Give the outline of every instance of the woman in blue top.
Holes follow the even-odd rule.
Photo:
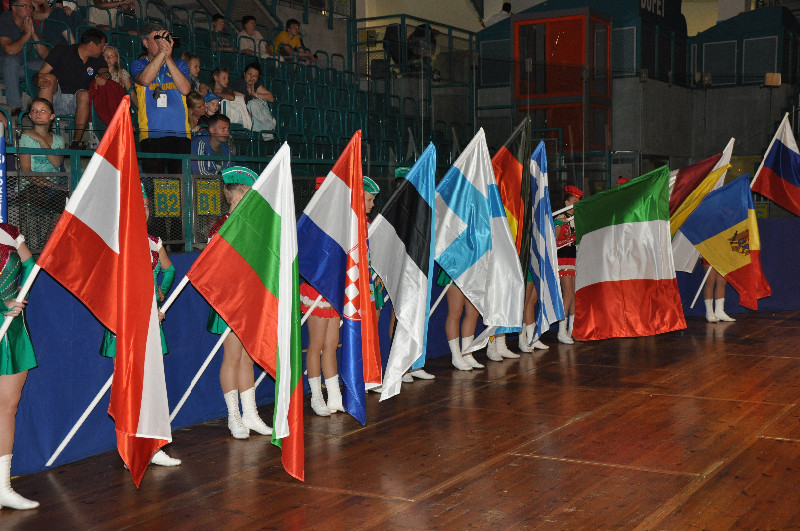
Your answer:
[[[19,143],[20,148],[53,149],[63,149],[65,145],[63,138],[52,133],[51,129],[55,116],[52,103],[44,98],[36,98],[31,103],[29,115],[34,127],[22,134]],[[60,184],[57,176],[48,177],[44,176],[30,176],[25,181],[25,186],[20,186],[20,201],[42,207],[55,207],[59,211],[65,206],[67,194],[66,182]],[[59,171],[65,157],[57,154],[35,155],[20,153],[19,157],[20,171],[24,173],[33,172],[54,173]]]

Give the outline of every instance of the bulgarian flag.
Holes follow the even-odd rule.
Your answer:
[[[530,117],[526,116],[505,143],[492,158],[491,162],[497,184],[513,239],[518,253],[523,274],[527,271],[530,254],[530,245],[532,234],[530,166],[529,162],[531,157],[531,126]]]
[[[669,170],[665,166],[612,189],[601,192],[576,203],[574,207],[577,237],[576,284],[576,310],[573,335],[578,340],[594,340],[612,337],[645,336],[686,328],[673,262],[670,240],[669,189]]]
[[[248,354],[276,380],[274,416],[273,443],[282,448],[282,463],[288,474],[304,481],[303,395],[298,270],[298,252],[289,146],[285,143],[192,266],[187,275],[192,283],[227,323],[241,341]]]
[[[102,324],[117,335],[117,351],[112,383],[109,413],[114,419],[119,452],[138,488],[153,454],[162,446],[171,441],[171,434],[153,275],[140,177],[129,108],[130,101],[127,95],[119,106],[104,136],[58,222],[37,263],[89,308]]]

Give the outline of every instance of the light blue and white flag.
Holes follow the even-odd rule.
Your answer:
[[[531,158],[530,165],[533,218],[530,260],[528,267],[532,275],[538,296],[535,324],[528,325],[527,336],[533,344],[552,324],[565,318],[562,297],[558,277],[557,250],[551,204],[550,205],[546,154],[544,141],[540,141]]]
[[[480,129],[448,171],[436,189],[436,205],[435,260],[480,313],[487,328],[464,352],[470,352],[485,346],[490,335],[512,332],[521,330],[524,295],[524,280],[518,257],[494,175],[483,129]]]

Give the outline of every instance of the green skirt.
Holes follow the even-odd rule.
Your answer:
[[[0,375],[13,375],[37,367],[37,363],[35,355],[28,331],[23,311],[21,315],[13,319],[7,332],[0,342]]]
[[[112,333],[107,329],[105,329],[100,351],[100,355],[109,358],[115,358],[116,354],[116,335]],[[159,328],[161,341],[162,352],[165,356],[168,352],[168,350],[164,333],[160,323],[159,324]]]
[[[444,287],[453,281],[451,278],[443,269],[440,269],[439,274],[436,281],[436,284],[441,287]]]
[[[228,327],[227,323],[223,320],[219,314],[212,308],[209,310],[209,315],[207,323],[207,331],[219,335],[223,334]]]

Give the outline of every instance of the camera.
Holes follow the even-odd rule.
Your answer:
[[[176,37],[173,37],[170,33],[165,36],[159,35],[158,34],[153,37],[153,40],[161,39],[165,39],[169,42],[173,42],[173,47],[180,48],[181,44],[180,38]]]

